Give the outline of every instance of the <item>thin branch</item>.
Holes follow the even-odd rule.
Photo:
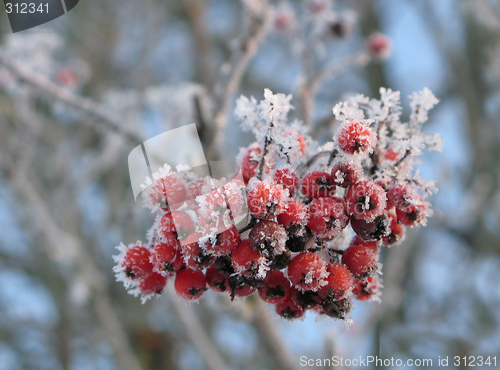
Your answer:
[[[132,143],[137,145],[143,141],[143,138],[123,125],[124,120],[109,113],[107,109],[90,99],[76,96],[72,92],[53,83],[44,76],[26,70],[18,65],[12,60],[0,49],[0,64],[6,68],[20,80],[42,91],[44,97],[49,97],[57,100],[72,108],[73,108],[96,119],[100,122],[108,129],[121,135]]]
[[[272,356],[280,370],[295,370],[299,369],[298,362],[283,341],[283,337],[279,331],[275,320],[266,304],[255,295],[251,297],[254,308],[254,325],[266,347]]]
[[[307,76],[300,87],[299,91],[302,103],[302,114],[304,125],[309,126],[311,123],[311,117],[313,112],[315,96],[322,85],[335,76],[339,75],[347,70],[355,68],[362,68],[369,64],[371,57],[366,52],[361,52],[356,55],[348,55],[331,65],[326,67],[314,74],[308,71]]]
[[[209,370],[222,370],[226,369],[224,361],[220,355],[217,347],[213,343],[213,341],[204,330],[202,324],[198,319],[197,315],[193,312],[192,308],[186,305],[186,303],[180,301],[180,299],[172,289],[173,285],[169,285],[166,290],[169,300],[173,307],[184,328],[189,339],[198,350],[203,357]]]
[[[216,131],[207,153],[207,158],[213,158],[224,139],[225,131],[227,124],[227,115],[234,97],[241,83],[241,81],[252,59],[257,53],[259,45],[263,42],[265,38],[274,13],[274,6],[265,4],[261,15],[252,15],[250,27],[248,34],[239,44],[240,52],[234,57],[235,61],[232,63],[231,72],[225,84],[219,88],[222,94],[214,118]]]

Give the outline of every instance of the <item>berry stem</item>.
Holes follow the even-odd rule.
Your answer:
[[[265,165],[265,158],[268,153],[269,149],[268,148],[269,145],[272,141],[271,134],[273,126],[274,128],[274,123],[272,120],[269,124],[269,127],[267,131],[265,139],[261,157],[257,171],[257,172],[256,176],[258,180],[262,181]]]
[[[405,153],[402,158],[397,161],[394,166],[395,167],[397,168],[403,161],[409,157],[411,153],[411,149],[409,148],[407,148]]]

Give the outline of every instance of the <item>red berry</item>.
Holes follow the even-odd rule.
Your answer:
[[[282,168],[284,169],[279,169],[275,172],[273,177],[277,184],[282,185],[284,189],[288,189],[290,197],[294,197],[293,196],[298,188],[299,184],[298,178],[295,172],[288,168]]]
[[[376,256],[372,249],[366,246],[358,245],[353,245],[348,248],[344,252],[342,256],[342,262],[346,265],[353,275],[354,277],[361,278],[372,272],[376,267]]]
[[[349,221],[349,217],[346,204],[344,200],[337,197],[331,198],[319,198],[312,201],[309,205],[309,216],[308,227],[321,238],[325,240],[330,240],[337,236],[347,225]]]
[[[378,60],[383,60],[387,58],[390,54],[391,50],[391,41],[388,36],[384,35],[380,33],[373,33],[369,38],[367,44],[367,49],[372,58]]]
[[[266,220],[262,220],[253,227],[249,234],[249,238],[250,246],[256,251],[267,257],[282,255],[286,250],[286,246],[287,234],[283,226],[273,221]]]
[[[211,264],[207,269],[205,274],[206,278],[209,288],[218,292],[226,292],[229,288],[228,281],[228,277],[223,274],[218,272],[216,264]]]
[[[288,277],[293,285],[302,290],[309,290],[316,291],[321,287],[327,284],[326,278],[327,278],[326,264],[324,260],[316,254],[309,252],[301,253],[295,256],[288,267]]]
[[[404,238],[404,226],[398,223],[397,215],[391,212],[387,214],[390,221],[390,231],[389,235],[383,237],[383,241],[384,245],[391,245],[395,244],[400,241]]]
[[[201,296],[207,289],[207,282],[205,276],[201,270],[194,270],[187,268],[182,270],[178,273],[176,277],[174,286],[177,294],[182,298],[186,300],[195,300],[201,297]]]
[[[364,240],[380,240],[385,236],[389,235],[390,231],[390,219],[384,214],[376,217],[374,221],[368,222],[364,220],[360,220],[356,219],[354,215],[351,218],[351,226],[357,235]]]
[[[350,312],[352,311],[353,307],[352,300],[345,298],[337,301],[332,299],[325,299],[322,303],[323,313],[330,317],[334,318],[339,319],[345,320]]]
[[[206,255],[204,252],[205,245],[201,246],[199,241],[204,236],[200,233],[197,232],[190,235],[184,240],[184,244],[181,247],[181,253],[183,257],[185,264],[192,269],[196,269],[206,267],[212,262],[212,258]]]
[[[302,307],[301,307],[290,298],[289,298],[284,301],[277,304],[276,305],[276,311],[278,315],[284,318],[289,319],[296,319],[302,317],[305,313],[305,312]]]
[[[190,183],[187,189],[186,197],[187,197],[186,203],[190,209],[196,211],[199,209],[199,205],[196,201],[196,197],[197,197],[204,194],[205,192],[204,193],[205,188],[209,186],[207,183],[206,179],[200,179]]]
[[[180,250],[180,246],[175,238],[175,243],[160,243],[153,246],[150,252],[150,260],[153,265],[153,270],[158,273],[166,275],[171,275],[177,273],[184,266],[184,262]],[[172,234],[172,240],[173,238],[173,232]]]
[[[373,221],[376,217],[381,215],[385,211],[386,205],[386,194],[383,188],[372,181],[367,180],[365,181],[360,181],[349,188],[346,196],[346,200],[348,204],[349,211],[355,218],[369,222]]]
[[[253,287],[249,285],[240,285],[234,292],[234,296],[239,297],[245,297],[249,296],[254,293],[256,289]]]
[[[265,264],[266,260],[261,254],[252,249],[248,240],[244,238],[239,244],[232,253],[231,256],[232,264],[236,272],[243,275],[253,277],[264,278],[266,272],[268,268]]]
[[[125,254],[123,261],[122,266],[127,277],[134,279],[140,279],[145,277],[149,275],[153,272],[153,266],[150,261],[150,251],[139,242],[136,245],[128,249]]]
[[[258,218],[272,218],[281,213],[285,208],[286,201],[288,200],[288,192],[280,185],[275,185],[264,182],[260,182],[248,195],[248,208],[252,215]]]
[[[332,168],[331,177],[334,184],[341,187],[346,188],[358,182],[362,176],[362,170],[360,166],[356,164],[349,162],[339,162]]]
[[[374,240],[375,241],[366,241],[361,238],[357,235],[356,234],[352,240],[351,239],[350,245],[361,245],[366,246],[372,250],[375,254],[379,253],[379,251],[378,242]]]
[[[357,300],[365,301],[370,299],[374,297],[378,292],[378,283],[376,279],[372,277],[368,277],[362,280],[355,279],[355,286],[353,290],[353,294],[354,294]]]
[[[306,142],[304,138],[301,134],[294,130],[290,132],[284,135],[287,136],[292,136],[296,138],[298,142],[300,151],[302,153],[304,153],[306,146]]]
[[[322,300],[318,293],[313,291],[303,291],[299,290],[294,287],[292,287],[290,291],[290,296],[293,302],[305,310],[309,309],[313,309],[320,305]]]
[[[233,226],[219,234],[214,238],[213,242],[210,240],[202,245],[206,254],[217,257],[229,255],[235,247],[239,244],[240,238],[237,228]]]
[[[226,203],[231,213],[231,217],[235,218],[244,214],[247,210],[246,187],[244,183],[238,180],[234,179],[223,186],[223,190]]]
[[[164,214],[160,220],[159,227],[159,233],[162,238],[167,239],[169,238],[171,233],[174,233],[179,239],[183,239],[195,231],[195,226],[193,221],[191,217],[186,212],[182,211],[172,211]]]
[[[423,201],[417,190],[413,187],[404,183],[398,183],[389,190],[387,195],[390,201],[394,204],[398,221],[403,224],[409,226],[414,226],[425,221],[426,213],[427,203]]]
[[[357,122],[346,121],[341,126],[338,132],[337,138],[340,148],[345,152],[349,154],[353,154],[368,153],[372,151],[376,142],[376,135],[370,126]]]
[[[400,153],[395,151],[391,148],[389,147],[384,151],[383,158],[387,160],[393,162],[397,161],[400,157]]]
[[[264,285],[259,288],[259,294],[262,299],[272,304],[276,304],[285,301],[290,295],[290,290],[291,286],[289,281],[284,275],[281,271],[273,271],[268,273],[264,281]]]
[[[242,175],[245,182],[246,183],[253,177],[255,176],[259,163],[261,155],[261,149],[255,144],[254,144],[248,148],[243,149],[243,154],[240,154],[241,158],[239,162],[241,169]]]
[[[286,203],[286,208],[281,214],[277,216],[277,221],[287,229],[288,229],[292,226],[297,225],[303,225],[307,223],[307,219],[308,215],[306,206],[301,203],[294,201],[290,201]]]
[[[167,277],[155,272],[153,272],[142,280],[139,285],[142,295],[160,294],[163,290],[166,285],[167,281]]]
[[[186,187],[184,181],[178,175],[174,174],[169,174],[157,180],[153,183],[150,193],[150,198],[153,204],[159,204],[159,202],[164,202],[166,206],[171,209],[176,209],[180,207],[184,202],[186,198]]]
[[[335,194],[335,186],[330,175],[326,172],[317,170],[311,172],[305,176],[302,182],[301,189],[302,193],[310,199],[313,199],[321,197],[333,197]]]
[[[327,271],[329,275],[327,279],[327,284],[319,289],[318,292],[321,298],[331,297],[337,300],[341,299],[346,297],[350,291],[352,287],[353,282],[351,274],[345,265],[337,263],[330,263],[327,267]]]

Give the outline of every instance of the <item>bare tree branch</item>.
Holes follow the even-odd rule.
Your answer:
[[[28,71],[22,68],[13,61],[0,49],[0,65],[2,65],[22,81],[42,91],[44,97],[49,97],[57,100],[65,104],[70,107],[75,109],[96,119],[100,122],[108,129],[118,133],[132,143],[137,145],[143,141],[143,138],[123,125],[124,120],[111,114],[102,106],[88,98],[84,98],[76,96],[72,92],[57,85],[48,80],[45,76]]]

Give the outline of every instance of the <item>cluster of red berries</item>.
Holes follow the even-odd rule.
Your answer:
[[[262,126],[254,125],[257,136],[263,141],[242,149],[238,159],[241,172],[230,181],[199,176],[189,170],[172,173],[167,165],[146,182],[143,194],[146,205],[158,214],[147,236],[147,244],[120,245],[114,270],[132,294],[141,294],[144,299],[161,293],[169,279],[174,279],[174,286],[178,296],[189,301],[197,300],[209,289],[235,297],[246,297],[257,291],[261,299],[273,305],[280,316],[287,318],[300,318],[309,310],[345,321],[353,306],[352,300],[378,300],[381,286],[379,261],[381,248],[395,245],[403,239],[406,228],[424,224],[430,213],[430,205],[419,193],[418,181],[401,171],[411,154],[387,135],[380,139],[369,120],[354,119],[359,113],[346,106],[333,108],[344,119],[334,137],[334,142],[319,149],[308,137],[285,125],[279,128],[280,110],[287,111],[289,98],[266,91],[266,100],[258,106],[248,99],[241,101],[245,119],[248,106],[270,115]]]

